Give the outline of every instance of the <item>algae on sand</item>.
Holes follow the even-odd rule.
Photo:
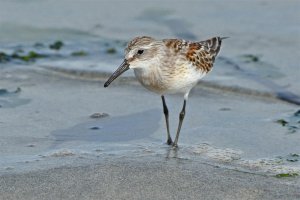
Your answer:
[[[276,174],[275,177],[278,178],[283,178],[292,177],[296,177],[300,175],[297,173],[279,173],[281,174]]]
[[[59,41],[55,41],[54,43],[49,45],[49,48],[55,50],[60,50],[64,45],[64,43],[62,41],[58,40]]]
[[[71,53],[71,56],[86,56],[89,54],[85,51],[81,50],[82,51],[75,51]]]

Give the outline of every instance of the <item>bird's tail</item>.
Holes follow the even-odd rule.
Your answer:
[[[230,37],[214,37],[212,38],[211,38],[207,40],[199,42],[200,44],[204,46],[205,50],[210,53],[213,57],[216,57],[220,50],[222,42],[222,40],[229,38]]]

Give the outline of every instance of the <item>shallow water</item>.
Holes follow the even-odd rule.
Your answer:
[[[92,162],[112,156],[126,156],[130,155],[141,157],[148,155],[212,162],[229,167],[259,173],[273,174],[299,172],[299,161],[288,161],[290,154],[299,154],[299,123],[293,115],[298,110],[300,89],[299,81],[300,73],[297,54],[300,48],[300,30],[298,23],[300,5],[298,1],[281,2],[277,1],[226,2],[208,1],[186,3],[169,1],[160,2],[142,2],[137,10],[135,1],[119,2],[120,6],[116,7],[114,2],[105,2],[61,1],[54,4],[50,1],[15,1],[2,1],[0,9],[0,51],[10,55],[16,52],[23,56],[33,51],[45,56],[28,61],[14,59],[0,63],[2,81],[0,87],[7,92],[0,96],[1,114],[0,122],[2,142],[0,152],[1,173],[43,168],[69,163]],[[184,123],[183,132],[180,139],[181,147],[179,151],[175,151],[164,145],[165,131],[160,98],[139,87],[131,87],[132,82],[128,81],[128,86],[116,83],[108,90],[99,89],[102,85],[81,83],[81,78],[102,80],[103,76],[114,71],[122,61],[124,44],[137,35],[150,35],[160,38],[179,37],[192,40],[205,39],[215,35],[230,36],[224,43],[213,71],[204,79],[206,86],[210,84],[219,89],[217,93],[195,89],[192,94],[188,104],[189,111]],[[172,130],[176,126],[181,98],[177,96],[172,96],[167,99],[172,112],[171,122]],[[27,73],[26,69],[41,73],[47,68],[47,77],[66,75],[73,77],[73,81],[49,80],[45,83],[39,75]],[[101,119],[91,119],[86,116],[98,111],[99,108],[109,113],[109,117]],[[58,50],[49,49],[49,45],[59,40],[65,44]],[[271,99],[260,99],[262,96],[273,96],[292,103],[291,105]],[[240,93],[252,94],[256,92],[264,95],[240,97]],[[285,126],[275,122],[281,119],[289,121],[289,125]],[[27,117],[14,115],[14,112],[25,113]],[[84,55],[74,56],[73,52],[84,52]],[[134,92],[138,92],[138,98],[129,97]],[[127,72],[124,76],[133,77],[133,72]],[[22,91],[18,94],[13,92],[21,86]],[[76,104],[71,103],[75,99],[80,102]],[[296,131],[290,134],[291,126]],[[8,72],[16,67],[16,71]],[[50,98],[48,92],[53,92]]]

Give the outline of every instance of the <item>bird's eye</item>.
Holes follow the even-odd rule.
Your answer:
[[[143,55],[144,50],[141,49],[137,51],[137,54],[141,55],[142,53]]]

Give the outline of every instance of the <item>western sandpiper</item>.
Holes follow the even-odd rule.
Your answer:
[[[141,84],[146,88],[160,95],[163,103],[163,110],[165,117],[167,132],[167,144],[177,147],[178,139],[185,113],[186,104],[190,90],[196,85],[198,81],[211,71],[216,57],[220,50],[222,39],[226,38],[214,37],[204,41],[196,42],[192,42],[179,39],[171,39],[157,40],[151,37],[145,36],[135,38],[129,42],[125,50],[125,58],[123,62],[120,66],[110,77],[105,83],[103,87],[108,87],[113,80],[129,69],[133,69],[136,77]],[[176,136],[174,142],[172,141],[169,128],[169,119],[168,110],[164,95],[172,93],[180,93],[184,95],[184,100],[182,109],[179,115],[179,122]]]

